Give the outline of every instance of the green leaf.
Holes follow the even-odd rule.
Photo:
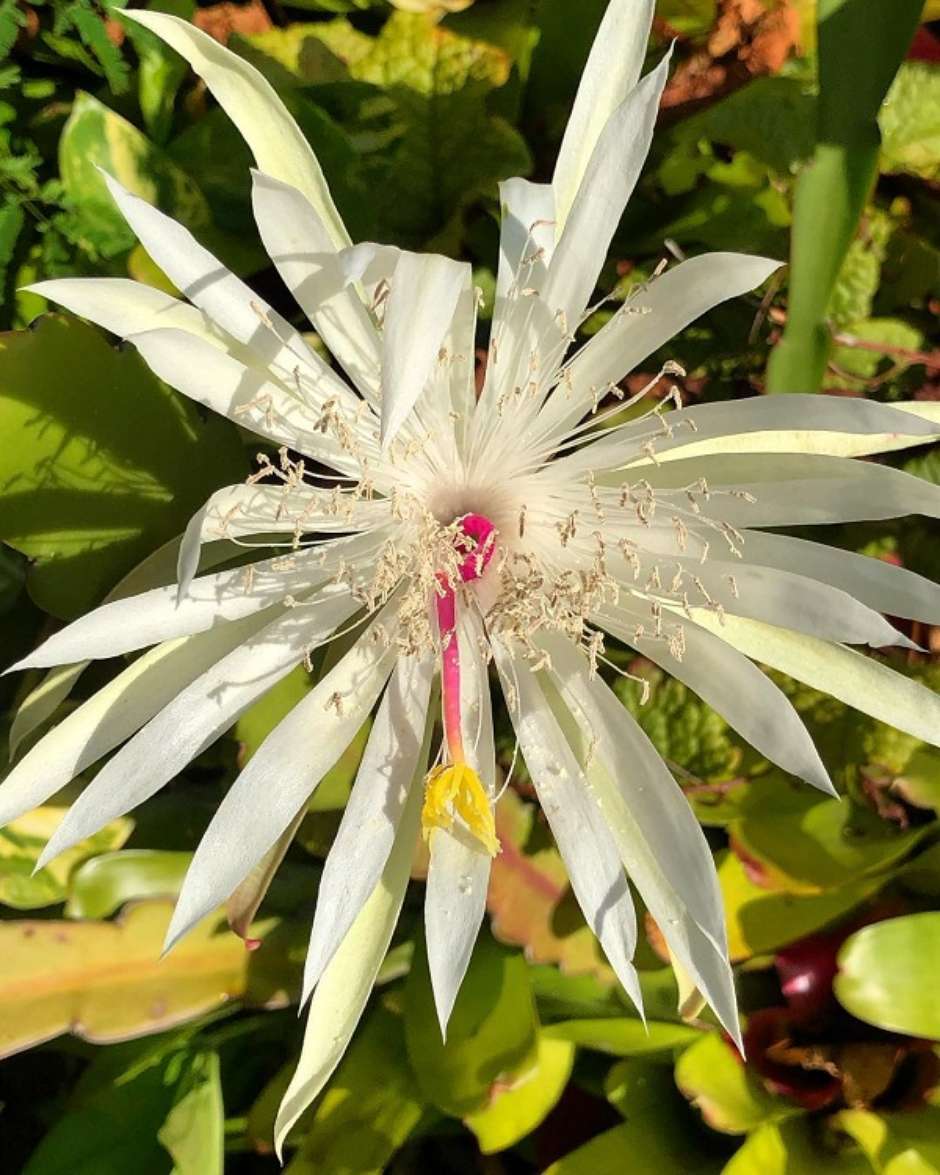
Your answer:
[[[108,918],[128,901],[154,897],[176,897],[192,858],[192,853],[142,849],[128,849],[117,852],[107,852],[88,860],[77,869],[70,879],[68,899],[64,911],[67,917],[77,919]]]
[[[188,71],[186,62],[153,33],[133,20],[122,24],[138,55],[138,100],[146,128],[152,139],[159,144],[165,143],[172,127],[175,99],[180,86]],[[190,20],[194,10],[193,0],[155,0],[147,6],[152,11],[159,11]]]
[[[921,12],[922,0],[871,0],[863,5],[851,0],[818,0],[819,91],[815,156],[799,180],[795,197],[787,326],[783,338],[772,354],[768,370],[768,391],[817,391],[822,385],[831,346],[826,316],[836,283],[876,174],[879,151],[877,114],[893,77],[906,52]]]
[[[173,1158],[175,1175],[222,1175],[224,1164],[224,1113],[218,1053],[210,1051],[199,1051],[185,1058],[172,1107],[156,1136]]]
[[[424,1098],[448,1114],[462,1116],[480,1109],[489,1101],[495,1082],[511,1083],[537,1064],[538,1024],[524,957],[499,945],[485,931],[478,940],[449,1023],[446,1044],[441,1039],[424,949],[416,956],[405,987],[405,1031],[408,1054]]]
[[[848,323],[840,330],[840,342],[833,351],[832,362],[841,371],[862,380],[873,378],[880,368],[887,366],[901,370],[905,369],[910,363],[903,358],[889,352],[900,350],[918,351],[924,343],[924,334],[903,320],[896,318],[872,318],[860,322]],[[856,341],[867,345],[863,347],[851,345]],[[877,349],[879,345],[885,346],[884,352]]]
[[[0,538],[37,561],[28,580],[33,599],[51,614],[70,619],[88,608],[149,552],[183,530],[189,518],[214,489],[244,477],[244,452],[233,424],[214,416],[203,417],[192,404],[161,385],[133,350],[119,351],[109,346],[101,333],[73,319],[52,315],[42,318],[33,330],[0,335],[0,434],[19,439],[0,450]]]
[[[935,63],[910,61],[902,64],[880,112],[879,121],[882,137],[881,169],[886,172],[910,174],[929,181],[940,180],[940,71]]]
[[[677,1086],[699,1111],[708,1126],[720,1132],[730,1134],[746,1134],[765,1122],[778,1120],[795,1112],[792,1105],[770,1094],[747,1067],[731,1045],[717,1034],[701,1035],[697,1042],[683,1052],[676,1063],[675,1078]]]
[[[426,1108],[407,1061],[402,1018],[378,1004],[360,1028],[333,1079],[317,1105],[308,1132],[287,1171],[289,1175],[372,1175],[381,1175],[394,1154],[421,1120]]]
[[[0,904],[21,910],[36,909],[59,903],[64,899],[70,887],[72,875],[83,863],[90,864],[97,854],[119,848],[127,839],[133,828],[133,821],[125,817],[112,822],[95,834],[62,853],[41,870],[34,872],[39,854],[67,813],[64,807],[45,806],[36,809],[13,821],[0,831]]]
[[[579,1046],[617,1057],[632,1057],[671,1053],[678,1048],[684,1048],[701,1037],[700,1031],[686,1025],[649,1021],[645,1024],[637,1018],[622,1017],[560,1021],[543,1029],[543,1035],[551,1039],[566,1040]]]
[[[769,890],[751,881],[740,858],[730,851],[721,862],[718,872],[726,914],[730,956],[733,962],[776,952],[781,947],[809,935],[842,917],[875,894],[885,879],[876,878],[852,882],[818,894],[799,894]]]
[[[210,217],[205,198],[190,178],[155,147],[130,123],[87,93],[79,92],[59,142],[59,164],[64,191],[76,218],[77,230],[85,247],[105,257],[114,257],[127,251],[136,243],[134,235],[114,203],[97,168],[101,168],[119,181],[126,188],[194,230],[209,225]]]
[[[576,1047],[565,1040],[552,1037],[544,1032],[539,1037],[536,1066],[507,1087],[502,1085],[495,1089],[488,1105],[466,1116],[465,1125],[474,1133],[482,1154],[491,1154],[507,1149],[523,1139],[539,1126],[557,1103],[564,1091],[571,1073]]]
[[[856,1140],[870,1160],[878,1175],[940,1175],[940,1108],[931,1105],[892,1114],[879,1114],[863,1109],[847,1109],[836,1115],[835,1124]]]
[[[892,919],[867,926],[853,934],[841,948],[838,958],[839,971],[834,984],[835,993],[841,1004],[857,1018],[889,1031],[940,1040],[940,1007],[936,998],[936,977],[940,970],[940,912],[925,912]]]
[[[827,1136],[818,1120],[803,1118],[795,1118],[779,1124],[765,1124],[749,1135],[743,1145],[722,1171],[722,1175],[872,1175],[871,1165],[859,1154],[839,1150]]]

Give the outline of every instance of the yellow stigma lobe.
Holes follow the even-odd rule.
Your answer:
[[[482,845],[490,855],[495,857],[499,851],[499,842],[496,835],[494,816],[486,791],[477,773],[466,762],[436,767],[428,775],[425,782],[426,789],[421,821],[424,839],[428,841],[434,828],[449,830],[453,827],[455,813],[461,818],[469,831]]]

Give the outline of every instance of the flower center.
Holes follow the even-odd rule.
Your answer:
[[[457,629],[457,588],[444,572],[437,575],[436,610],[441,646],[442,713],[445,737],[451,762],[431,770],[427,778],[422,818],[423,837],[428,841],[434,828],[451,829],[456,815],[461,818],[468,832],[476,838],[490,855],[497,855],[498,845],[491,803],[485,787],[474,769],[467,763],[463,742],[461,711],[460,653]],[[484,515],[470,513],[458,521],[453,547],[459,559],[457,572],[462,582],[472,582],[482,576],[494,552],[497,532],[493,522]]]

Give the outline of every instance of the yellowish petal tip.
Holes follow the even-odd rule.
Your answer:
[[[434,828],[449,830],[453,827],[455,816],[459,816],[466,828],[494,858],[498,853],[500,848],[495,828],[494,814],[486,789],[476,772],[464,762],[435,768],[428,775],[425,782],[425,797],[422,813],[422,835],[427,842]]]

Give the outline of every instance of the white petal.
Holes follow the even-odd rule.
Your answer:
[[[122,338],[148,330],[162,327],[182,329],[225,349],[225,334],[202,311],[157,289],[132,280],[119,278],[62,278],[35,283],[27,289],[91,321]]]
[[[425,898],[425,922],[429,968],[434,1001],[442,1036],[446,1040],[447,1025],[468,966],[484,915],[492,859],[485,850],[458,831],[454,833],[435,828],[430,839],[430,857]]]
[[[929,624],[940,625],[940,586],[922,576],[883,560],[797,538],[758,531],[746,531],[742,548],[743,557],[749,563],[792,571],[832,585],[852,594],[871,608],[888,615],[919,620]]]
[[[603,770],[588,775],[629,874],[675,956],[708,1001],[726,1030],[741,1044],[732,974],[729,962],[722,901],[711,851],[686,799],[643,731],[600,679],[590,680],[584,658],[562,637],[547,636],[543,641],[552,658],[552,677],[576,716],[574,730],[581,726],[581,737],[594,738],[593,752]]]
[[[280,836],[354,737],[378,697],[392,669],[396,652],[364,634],[350,651],[270,733],[233,784],[213,818],[196,851],[167,932],[167,949],[198,921],[226,899]]]
[[[252,198],[255,217],[264,246],[294,298],[313,323],[328,348],[363,394],[375,403],[379,389],[381,354],[380,336],[357,292],[337,284],[335,253],[326,227],[311,204],[298,190],[259,172],[253,172]]]
[[[686,651],[681,660],[672,655],[664,641],[634,635],[640,614],[632,618],[622,610],[602,614],[599,622],[613,635],[633,647],[691,689],[708,705],[717,711],[734,729],[771,762],[829,794],[836,794],[825,767],[802,720],[785,694],[754,664],[716,636],[687,621],[683,621]]]
[[[557,159],[553,180],[557,201],[560,234],[579,189],[598,141],[608,121],[637,83],[645,57],[655,4],[653,0],[611,0],[600,26],[585,67]]]
[[[223,625],[200,635],[166,643],[146,653],[56,725],[11,771],[0,787],[0,826],[42,803],[89,766],[131,736],[188,685],[252,634],[263,622],[256,616],[240,622]]]
[[[713,491],[726,486],[735,489],[735,496],[712,493],[706,507],[709,518],[742,527],[783,526],[886,519],[911,514],[940,517],[940,486],[884,465],[835,457],[786,454],[768,455],[725,454],[713,457],[668,462],[658,466],[644,466],[643,473],[656,489],[685,487],[704,477]],[[749,494],[757,501],[748,501],[743,495]]]
[[[434,660],[408,658],[398,662],[377,715],[344,814],[323,870],[305,967],[301,1003],[305,1002],[377,884],[391,852],[412,789],[420,793],[430,735],[428,707]]]
[[[175,584],[104,604],[55,634],[7,672],[117,656],[170,639],[203,631],[225,621],[236,620],[275,604],[289,594],[312,590],[329,580],[338,560],[364,552],[373,542],[371,536],[359,536],[351,542],[339,539],[331,548],[334,557],[321,563],[321,555],[314,551],[296,556],[291,567],[283,557],[198,578],[185,598],[179,600]]]
[[[933,745],[940,745],[940,696],[917,682],[903,676],[870,656],[808,636],[792,633],[755,620],[726,616],[723,624],[712,612],[692,608],[694,621],[748,656],[781,671],[877,719]]]
[[[639,364],[702,315],[722,303],[760,286],[781,264],[777,261],[736,253],[715,253],[691,258],[638,289],[599,332],[585,344],[569,365],[569,377],[558,387],[541,414],[539,423],[561,432],[570,427],[588,412],[611,384],[617,384]],[[696,441],[696,436],[678,429],[677,436],[686,441]],[[693,414],[698,424],[698,410]],[[798,417],[788,416],[791,423]]]
[[[41,865],[156,793],[229,727],[257,699],[300,663],[307,651],[323,641],[354,612],[357,606],[348,596],[332,598],[316,607],[290,609],[187,685],[102,768],[71,808],[42,853]]]
[[[648,421],[631,424],[588,446],[571,459],[565,459],[565,468],[613,468],[619,463],[633,470],[655,463],[639,449],[644,441],[653,440],[656,462],[688,460],[716,455],[773,453],[855,457],[929,443],[940,436],[940,423],[894,406],[871,401],[814,395],[793,394],[786,397],[763,396],[685,408]]]
[[[181,542],[177,570],[177,578],[181,595],[187,591],[197,571],[203,545],[221,538],[226,539],[252,535],[287,534],[298,540],[306,533],[341,534],[360,531],[389,522],[391,518],[390,507],[385,501],[356,499],[351,495],[335,498],[332,491],[294,485],[289,491],[284,485],[254,484],[238,484],[216,491],[190,522]]]
[[[555,237],[555,199],[552,186],[548,184],[536,184],[517,177],[503,182],[499,186],[501,209],[500,250],[497,281],[497,316],[494,322],[494,333],[497,329],[502,300],[506,298],[513,283],[520,280],[520,270],[524,259],[528,261],[521,283],[527,287],[537,287],[539,282],[532,279],[531,268],[544,275],[554,251]]]
[[[573,890],[586,919],[601,944],[619,980],[642,1016],[642,994],[632,961],[637,941],[636,917],[620,854],[572,749],[564,735],[534,674],[524,664],[517,673],[507,652],[496,643],[494,651],[506,696],[516,698],[515,708],[509,711],[528,770],[568,871]]]
[[[709,558],[703,565],[681,560],[688,575],[704,587],[713,601],[735,615],[748,617],[824,639],[849,644],[866,644],[875,648],[894,646],[917,648],[879,614],[857,600],[846,591],[784,569],[770,569],[746,563]],[[687,580],[690,598],[702,604],[702,598]]]
[[[404,423],[423,391],[436,363],[443,341],[451,326],[466,277],[467,266],[443,257],[402,252],[392,276],[384,322],[382,408],[381,436],[383,447],[388,446]]]
[[[282,1159],[285,1139],[293,1125],[323,1089],[346,1049],[368,999],[378,971],[388,949],[406,892],[420,821],[422,789],[413,788],[392,850],[379,883],[354,922],[313,993],[299,1062],[280,1106],[275,1126],[275,1145],[278,1157]]]
[[[576,327],[590,298],[607,255],[610,243],[628,200],[633,191],[650,147],[661,95],[668,76],[671,49],[658,67],[644,78],[619,106],[607,122],[594,150],[584,178],[552,260],[543,296],[551,312],[562,311],[570,331]]]
[[[324,461],[340,471],[354,476],[362,471],[361,461],[343,451],[336,438],[317,429],[323,405],[310,393],[310,382],[301,378],[302,393],[292,393],[258,369],[248,368],[236,359],[193,335],[173,329],[157,329],[131,336],[130,340],[156,375],[185,395],[279,445],[286,445]],[[355,419],[355,414],[348,414],[350,425]]]
[[[260,170],[297,188],[311,203],[326,226],[336,249],[349,244],[348,234],[333,201],[318,161],[308,142],[272,87],[254,67],[187,21],[153,11],[134,10],[127,16],[148,28],[184,57],[203,80],[245,139]]]
[[[467,969],[484,915],[492,859],[475,840],[458,831],[435,830],[430,840],[430,859],[425,899],[425,923],[428,960],[433,996],[442,1034],[446,1039],[446,1028]],[[463,609],[457,623],[461,666],[461,717],[462,737],[468,761],[477,772],[491,797],[495,794],[495,748],[488,671],[480,652],[484,632],[478,616]]]

